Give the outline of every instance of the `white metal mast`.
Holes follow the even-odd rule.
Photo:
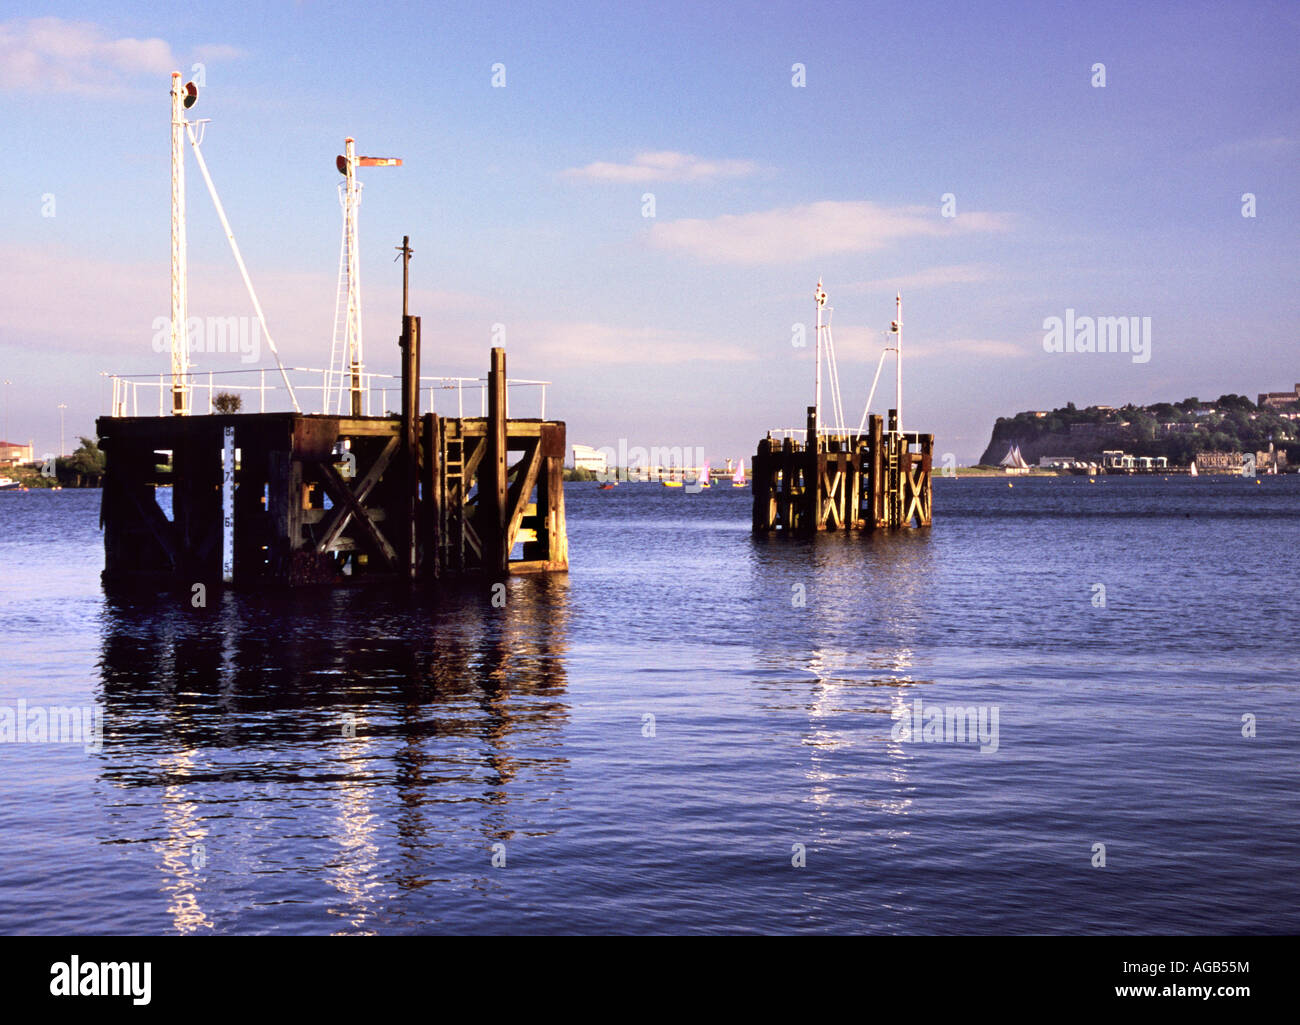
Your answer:
[[[864,430],[884,362],[890,352],[894,352],[896,356],[896,432],[902,434],[902,380],[901,365],[902,361],[901,346],[902,315],[901,310],[901,292],[896,292],[896,319],[891,323],[889,334],[893,335],[895,340],[893,346],[888,346],[882,351],[881,355],[858,430],[859,435]]]
[[[187,125],[183,110],[193,104],[197,91],[192,83],[182,87],[180,72],[173,72],[171,84],[171,314],[170,334],[171,356],[172,415],[188,415],[190,410],[188,379],[189,372],[187,286],[187,268],[185,212],[184,161],[185,132]]]
[[[350,402],[350,416],[363,416],[364,373],[357,218],[362,184],[356,179],[356,167],[361,166],[402,166],[399,158],[356,157],[354,138],[345,138],[345,154],[337,158],[336,165],[345,178],[342,196],[344,215],[344,229],[340,268],[341,273],[346,272],[347,304],[343,347],[339,353],[337,325],[338,312],[336,307],[336,330],[329,374],[326,381],[327,393],[332,386],[336,352],[340,355],[337,411],[341,413],[344,369],[349,380]]]
[[[352,416],[362,416],[362,383],[363,359],[359,264],[357,249],[357,211],[360,196],[359,185],[355,176],[355,145],[353,137],[345,140],[346,165],[345,232],[347,255],[348,299],[346,330],[346,361],[349,372]]]
[[[326,373],[322,399],[322,412],[328,414],[341,412],[344,372],[347,361],[347,338],[349,299],[348,272],[348,219],[346,215],[347,197],[346,183],[340,183],[338,187],[340,204],[345,212],[343,223],[336,291],[336,302],[331,353]],[[358,182],[358,202],[360,186]]]
[[[223,228],[269,347],[275,359],[295,411],[300,411],[299,403],[265,319],[264,314],[201,151],[199,139],[184,112],[196,104],[199,91],[192,81],[180,86],[180,72],[173,72],[171,93],[172,101],[172,249],[171,256],[172,288],[171,347],[173,415],[189,415],[191,411],[190,392],[185,205],[184,146],[187,137]]]
[[[815,344],[816,344],[815,365],[816,382],[815,387],[815,416],[819,429],[821,424],[821,408],[822,386],[821,360],[822,348],[822,324],[823,312],[827,299],[827,295],[824,290],[822,280],[819,278],[815,291],[816,317]],[[809,446],[815,446],[816,438],[807,439]]]
[[[816,308],[816,376],[815,405],[819,433],[828,425],[831,433],[839,434],[844,432],[844,421],[840,387],[831,326],[833,308],[827,306],[827,296],[820,278],[815,292]],[[832,423],[823,425],[821,412],[822,386],[822,362],[824,351],[827,375],[830,389]]]
[[[891,330],[896,336],[896,418],[897,432],[901,435],[903,431],[902,410],[902,358],[901,337],[902,333],[901,290],[896,295],[896,317],[891,326]]]

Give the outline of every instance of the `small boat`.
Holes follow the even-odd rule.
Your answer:
[[[697,484],[700,489],[711,488],[711,482],[710,465],[706,461],[697,479]]]
[[[615,481],[613,482],[609,482],[601,483],[597,486],[599,490],[609,490],[614,488],[617,486],[617,482]]]
[[[737,469],[733,475],[732,482],[732,486],[738,488],[748,487],[748,483],[745,477],[745,472],[743,459],[740,461]]]
[[[0,476],[0,490],[18,489],[20,486],[19,481],[13,479],[7,476]]]
[[[1198,475],[1198,470],[1195,461],[1192,461],[1189,467],[1189,475],[1194,477]]]
[[[660,482],[666,487],[673,488],[683,488],[683,482],[679,480],[668,479]]]

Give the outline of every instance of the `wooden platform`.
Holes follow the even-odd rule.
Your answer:
[[[418,384],[405,390],[401,417],[355,417],[282,413],[157,417],[101,417],[96,425],[107,460],[101,516],[105,542],[105,585],[187,588],[198,582],[248,587],[377,582],[430,583],[444,576],[479,572],[492,576],[568,569],[562,470],[566,443],[564,422],[506,418],[505,350],[492,349],[488,417],[451,419],[417,412]],[[171,487],[170,517],[158,502],[160,486]],[[408,318],[414,337],[414,362],[418,367],[418,318]]]
[[[866,433],[827,437],[818,433],[815,412],[809,407],[807,438],[819,441],[801,443],[788,437],[779,442],[769,436],[760,441],[753,462],[753,532],[807,533],[831,530],[881,530],[931,526],[932,521],[931,482],[933,434],[897,433],[894,411],[890,411],[889,430],[884,429],[880,415],[870,415]]]

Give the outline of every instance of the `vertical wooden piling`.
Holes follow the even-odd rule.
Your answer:
[[[403,563],[408,580],[415,582],[419,569],[420,419],[419,413],[420,389],[420,317],[404,316],[403,330],[400,341],[402,360],[402,395],[401,418],[403,489],[405,493],[405,510],[403,538]]]
[[[756,532],[775,531],[798,533],[834,530],[872,530],[931,525],[931,468],[933,434],[899,434],[895,411],[890,411],[887,431],[880,415],[869,415],[866,433],[820,438],[815,407],[808,407],[806,442],[801,445],[787,436],[778,448],[771,436],[760,441],[753,461],[752,529]]]
[[[756,532],[769,529],[775,517],[773,502],[774,473],[771,455],[772,441],[770,436],[759,441],[756,454],[751,463],[752,517],[752,529]]]
[[[823,495],[821,485],[823,455],[819,441],[817,408],[811,405],[807,410],[807,428],[803,477],[805,492],[804,514],[809,522],[803,524],[805,528],[818,529],[823,519]]]
[[[507,526],[508,506],[508,431],[506,405],[506,368],[505,349],[495,346],[491,351],[491,363],[488,380],[488,444],[486,480],[480,478],[479,507],[487,516],[484,557],[485,568],[494,573],[508,573],[509,550]]]

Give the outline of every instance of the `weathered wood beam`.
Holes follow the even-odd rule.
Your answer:
[[[510,488],[507,500],[508,516],[504,545],[507,560],[516,542],[521,523],[532,492],[536,485],[542,460],[540,437],[525,442],[525,454],[518,465],[525,468],[516,472],[514,484]]]

